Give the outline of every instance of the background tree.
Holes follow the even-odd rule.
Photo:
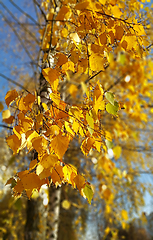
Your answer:
[[[52,126],[59,126],[60,130],[55,131],[62,131],[69,137],[68,142],[75,134],[81,135],[82,146],[81,148],[83,153],[90,156],[82,165],[86,164],[85,173],[88,178],[95,177],[98,181],[94,191],[98,190],[98,202],[100,197],[105,200],[103,205],[106,213],[109,217],[109,225],[106,232],[109,231],[114,221],[122,221],[125,228],[125,223],[128,218],[125,208],[125,195],[119,193],[127,191],[127,195],[129,199],[129,206],[136,207],[142,202],[143,185],[136,191],[136,177],[140,172],[140,168],[144,167],[143,171],[151,172],[150,155],[151,148],[148,140],[148,145],[137,145],[137,141],[144,143],[144,134],[142,135],[142,130],[149,126],[149,122],[151,119],[150,109],[152,102],[151,92],[153,87],[151,81],[152,75],[151,68],[152,64],[147,54],[150,44],[148,37],[145,32],[149,27],[145,13],[140,2],[134,4],[130,2],[127,3],[115,1],[102,1],[94,3],[89,1],[76,3],[74,2],[58,2],[58,7],[53,3],[45,2],[41,3],[34,1],[34,6],[40,10],[39,22],[41,37],[41,50],[36,62],[30,49],[33,44],[31,38],[27,37],[24,41],[19,36],[19,31],[14,28],[3,14],[3,18],[11,27],[18,38],[25,51],[32,63],[35,83],[38,84],[36,98],[31,100],[30,104],[34,102],[34,109],[38,124],[35,128],[38,131],[43,128],[43,131],[47,131],[47,127],[52,129]],[[18,110],[25,112],[26,116],[31,117],[25,109],[27,106],[29,111],[32,109],[26,97],[16,101]],[[43,62],[42,69],[48,66],[52,67],[43,71],[40,79],[36,66],[40,66],[43,58]],[[57,93],[57,74],[60,81],[58,90],[66,103],[66,110]],[[47,126],[44,126],[42,122],[47,119],[45,115],[50,116],[48,110],[52,108],[51,118],[54,119],[52,124],[48,119]],[[79,189],[84,189],[84,185],[79,186],[81,181],[74,181],[68,180],[72,185],[76,184]],[[51,83],[51,100],[53,101],[48,102],[49,86],[47,82]],[[99,152],[101,147],[106,150],[99,154],[91,151],[92,148],[97,149]],[[113,160],[107,153],[105,145],[114,156]],[[144,162],[144,150],[146,150],[148,160]],[[28,14],[23,13],[27,18],[34,22],[35,18],[31,19]],[[11,100],[16,100],[17,95],[14,96],[11,91]],[[92,169],[93,161],[95,169],[88,174],[88,170]],[[63,112],[63,116],[59,116],[58,109]],[[49,138],[53,134],[44,132]],[[53,147],[54,152],[60,154],[57,149]],[[7,94],[7,104],[11,103]],[[24,106],[18,105],[20,101],[24,103]],[[128,153],[136,150],[137,154],[135,154]],[[33,32],[37,36],[36,26]],[[3,121],[8,122],[4,114]],[[37,96],[41,97],[41,105]],[[84,103],[80,102],[84,95]],[[19,148],[15,149],[11,146],[15,153]],[[90,201],[91,191],[87,199]],[[28,36],[27,28],[24,35]],[[47,98],[44,103],[42,97]],[[66,123],[63,125],[62,117]],[[32,51],[38,48],[32,47]],[[77,173],[70,167],[73,173]],[[135,199],[141,199],[140,203]],[[115,99],[122,102],[117,103]],[[20,142],[18,147],[22,148]],[[40,152],[38,152],[40,162]],[[139,152],[143,150],[143,155]],[[119,108],[120,110],[119,114],[117,118]],[[140,127],[141,131],[137,131]],[[56,139],[56,135],[52,138]],[[148,166],[144,165],[148,162]],[[42,112],[42,105],[44,109]]]

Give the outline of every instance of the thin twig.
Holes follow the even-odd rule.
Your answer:
[[[11,3],[13,5],[21,12],[26,16],[38,26],[39,26],[39,25],[35,19],[21,9],[18,5],[13,2],[13,0],[9,0]]]
[[[9,129],[13,129],[14,128],[3,124],[0,124],[0,127]]]
[[[26,88],[17,82],[11,79],[0,73],[0,76],[7,80],[8,81],[18,86],[27,92],[30,93]]]
[[[0,3],[3,7],[10,15],[19,25],[20,27],[21,25],[21,24],[18,20],[6,6],[1,2]],[[26,28],[22,22],[22,28],[26,30],[28,34],[30,34],[31,37],[35,40],[38,45],[39,43],[39,42],[33,33]]]

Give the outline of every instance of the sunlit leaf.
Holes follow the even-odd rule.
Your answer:
[[[111,114],[113,115],[117,115],[119,106],[118,105],[118,104],[115,100],[114,105],[110,104],[112,103],[108,103],[106,106],[106,111]]]
[[[83,192],[89,203],[90,205],[91,203],[91,201],[93,197],[93,191],[90,185],[87,183],[83,189]]]
[[[9,106],[18,96],[18,94],[16,90],[14,89],[15,90],[8,91],[5,97],[5,101],[7,106]]]

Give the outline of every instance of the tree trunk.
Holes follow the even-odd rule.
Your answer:
[[[57,188],[53,186],[52,185],[49,189],[49,198],[48,211],[47,226],[47,230],[46,239],[53,240],[57,240],[58,238],[58,232],[59,222],[60,206],[61,192],[61,188],[59,187]]]
[[[43,201],[42,197],[38,197],[35,201],[35,199],[32,199],[27,201],[27,219],[25,227],[25,240],[35,240],[33,239],[41,240],[45,240],[46,238],[46,224],[47,208],[43,205]]]

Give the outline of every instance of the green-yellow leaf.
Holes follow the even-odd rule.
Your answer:
[[[110,92],[106,92],[105,95],[106,99],[113,105],[114,105],[114,94]]]
[[[117,114],[119,107],[117,102],[115,100],[114,105],[110,104],[112,103],[108,103],[106,106],[106,111],[111,114],[113,115],[117,115]]]
[[[87,183],[83,189],[83,192],[89,203],[90,205],[91,203],[91,201],[93,197],[93,191],[90,185]]]

